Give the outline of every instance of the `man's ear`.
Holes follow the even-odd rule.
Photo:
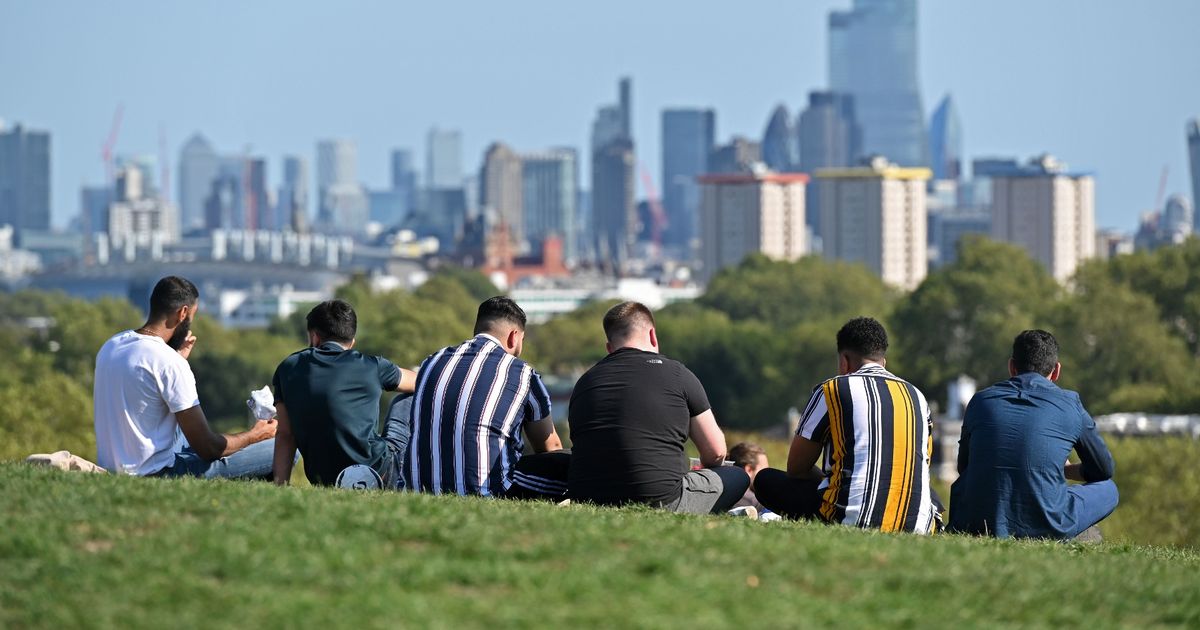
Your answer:
[[[1057,382],[1061,376],[1061,363],[1057,361],[1055,367],[1049,376],[1049,380],[1053,382]]]
[[[656,349],[659,348],[659,343],[657,339],[656,328],[651,327],[649,331],[650,345]]]
[[[519,331],[515,328],[511,329],[506,337],[505,345],[507,349],[515,349],[518,344],[518,337]]]
[[[1013,359],[1010,358],[1008,361],[1008,370],[1010,377],[1015,377],[1017,374],[1016,365]]]
[[[605,348],[606,348],[606,352],[611,354],[614,350],[613,346],[610,342],[606,341]]]

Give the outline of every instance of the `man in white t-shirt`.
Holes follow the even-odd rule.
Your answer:
[[[97,462],[111,472],[143,476],[242,477],[270,479],[276,420],[259,420],[251,430],[234,434],[218,434],[211,429],[199,403],[195,379],[187,360],[196,340],[190,329],[198,306],[198,290],[190,280],[170,275],[157,282],[150,299],[150,314],[144,327],[120,333],[109,339],[97,354],[94,391],[94,422],[97,446]]]

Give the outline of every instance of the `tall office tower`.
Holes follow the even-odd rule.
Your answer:
[[[631,86],[629,78],[621,78],[620,85],[619,105],[601,107],[593,124],[591,140],[591,205],[594,253],[597,262],[617,272],[622,270],[634,244],[637,227],[634,170],[635,166],[634,145],[631,135]]]
[[[1165,242],[1176,244],[1181,243],[1194,232],[1193,209],[1187,198],[1181,195],[1173,194],[1167,199],[1160,223],[1160,228]]]
[[[522,196],[523,183],[521,158],[505,144],[497,142],[490,145],[485,154],[479,177],[479,201],[484,219],[484,228],[489,231],[497,225],[506,225],[511,239],[521,250],[525,242],[525,223]]]
[[[212,187],[212,182],[217,177],[220,164],[220,159],[208,140],[202,134],[196,133],[189,138],[181,150],[178,166],[179,204],[181,216],[181,227],[184,232],[203,229],[205,225],[205,204]]]
[[[399,194],[404,204],[403,211],[406,215],[417,207],[419,188],[417,178],[417,173],[412,151],[405,149],[396,149],[391,152],[391,189]]]
[[[283,178],[278,195],[276,216],[280,224],[279,229],[289,228],[293,231],[303,233],[308,231],[310,221],[308,207],[309,188],[307,163],[301,156],[283,156]]]
[[[218,229],[227,230],[236,230],[245,229],[244,220],[245,216],[244,203],[246,187],[244,183],[245,173],[245,160],[239,157],[223,157],[219,159],[217,175],[212,182],[205,203],[205,230],[209,231]]]
[[[697,178],[702,187],[701,234],[704,278],[709,278],[722,268],[740,263],[747,255],[758,252],[777,260],[796,260],[808,252],[805,223],[805,186],[809,178],[805,174],[760,172],[761,173],[711,174]]]
[[[357,179],[357,154],[355,145],[349,140],[330,140],[319,142],[317,146],[317,179],[319,199],[318,221],[324,230],[337,234],[358,235],[364,233],[368,217],[368,201],[365,191]]]
[[[1026,166],[1018,166],[1006,171],[997,171],[992,174],[992,238],[1012,243],[1025,249],[1031,257],[1042,263],[1057,280],[1066,281],[1072,276],[1080,263],[1095,256],[1096,236],[1094,213],[1094,180],[1089,174],[1069,173],[1053,156],[1044,155],[1033,158]]]
[[[930,141],[931,163],[934,180],[947,180],[958,181],[962,174],[961,164],[963,149],[963,133],[956,106],[948,93],[938,105],[932,116],[930,126]]]
[[[136,248],[159,248],[162,244],[174,242],[179,239],[178,209],[162,196],[146,194],[152,191],[146,187],[143,170],[133,166],[126,166],[118,173],[114,200],[109,206],[107,227],[108,239],[114,249],[126,249],[127,259],[131,259]]]
[[[1193,204],[1200,205],[1200,117],[1188,122],[1187,133],[1192,185],[1192,198]],[[1200,212],[1196,212],[1194,218],[1195,222],[1194,231],[1200,232]]]
[[[915,288],[926,276],[928,267],[926,185],[932,173],[926,168],[901,168],[876,155],[858,167],[820,169],[816,174],[820,190],[822,254],[827,258],[864,264],[889,284],[906,289]]]
[[[763,157],[761,144],[740,136],[735,136],[728,144],[716,146],[710,151],[707,168],[708,174],[719,174],[742,173],[751,172],[757,164],[761,163]]]
[[[250,230],[277,230],[283,227],[275,212],[269,193],[267,179],[266,163],[265,159],[247,157],[244,164],[244,180],[246,189],[244,226]]]
[[[855,114],[854,98],[850,95],[826,91],[814,91],[809,93],[808,107],[798,116],[797,130],[799,149],[799,171],[812,175],[820,168],[843,167],[852,166],[861,156],[862,133]],[[814,179],[809,182],[806,199],[807,215],[806,220],[815,235],[820,229],[819,189]]]
[[[569,262],[576,261],[578,256],[576,244],[578,237],[577,223],[579,188],[578,159],[575,149],[559,148],[540,153],[526,154],[521,157],[522,163],[524,232],[534,252],[539,251],[547,238],[557,236],[562,238],[564,259]]]
[[[80,203],[80,217],[85,236],[89,236],[107,232],[108,224],[108,209],[113,200],[113,189],[109,186],[83,186],[81,190]]]
[[[50,226],[50,136],[48,132],[30,131],[17,124],[11,131],[5,131],[0,127],[0,226],[9,225],[13,226],[17,246],[21,244],[23,231],[47,231]]]
[[[791,116],[785,105],[780,104],[774,110],[764,131],[761,145],[762,149],[762,159],[768,168],[777,172],[790,172],[796,169],[798,165],[796,132],[793,127]]]
[[[834,11],[829,16],[829,85],[831,90],[852,95],[855,101],[856,112],[863,131],[864,154],[881,155],[902,166],[924,166],[929,163],[928,148],[918,69],[917,0],[854,0],[851,11]]]
[[[462,143],[461,132],[457,130],[443,130],[435,127],[430,129],[427,135],[426,150],[426,186],[431,189],[445,189],[458,188],[463,185],[462,150]]]
[[[696,178],[708,172],[707,161],[715,142],[715,112],[711,109],[669,109],[662,112],[661,123],[662,177],[661,181],[664,210],[667,216],[667,227],[662,239],[664,245],[683,249],[682,254],[686,255],[697,234],[700,202],[700,189]]]

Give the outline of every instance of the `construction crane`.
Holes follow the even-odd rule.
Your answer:
[[[1152,212],[1162,212],[1166,188],[1168,180],[1169,165],[1164,165],[1161,174],[1155,202],[1152,208]]]
[[[109,133],[102,147],[101,157],[106,169],[106,181],[110,186],[114,183],[115,173],[113,151],[118,138],[123,117],[123,112],[124,108],[123,103],[119,103],[113,117]]]

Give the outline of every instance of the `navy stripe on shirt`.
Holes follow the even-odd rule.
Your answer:
[[[549,394],[537,373],[525,362],[508,354],[494,338],[481,334],[457,346],[448,347],[430,356],[420,367],[411,420],[412,437],[408,446],[407,487],[423,492],[489,495],[502,495],[513,484],[514,468],[524,445],[521,430],[524,425],[550,416],[551,406]]]

